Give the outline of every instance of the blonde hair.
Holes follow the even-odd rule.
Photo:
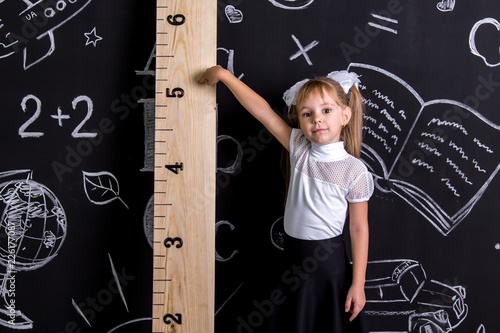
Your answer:
[[[309,95],[313,93],[317,93],[323,98],[326,94],[330,97],[343,109],[350,106],[351,112],[351,118],[345,127],[342,128],[341,135],[341,140],[344,141],[345,148],[347,152],[357,158],[359,158],[361,153],[363,118],[364,107],[361,94],[355,86],[350,87],[350,99],[347,95],[339,83],[327,77],[321,77],[312,79],[305,83],[297,93],[297,101],[296,105],[292,105],[288,114],[288,119],[292,127],[298,127],[298,110],[300,106]]]

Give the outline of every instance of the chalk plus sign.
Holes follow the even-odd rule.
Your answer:
[[[55,114],[50,116],[54,119],[57,119],[58,121],[59,126],[62,127],[62,120],[65,119],[70,119],[70,116],[68,115],[62,114],[62,111],[60,107],[58,107],[56,116]]]
[[[319,43],[318,41],[314,41],[305,47],[303,47],[299,40],[293,35],[291,36],[299,48],[299,51],[294,54],[290,57],[290,61],[295,59],[301,55],[303,55],[309,65],[313,65],[307,53],[307,51],[311,50],[314,47]]]

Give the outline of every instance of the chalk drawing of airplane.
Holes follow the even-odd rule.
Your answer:
[[[52,54],[55,49],[54,31],[82,11],[92,0],[42,0],[34,2],[27,0],[0,0],[0,59],[13,55],[22,51],[23,55],[23,66],[25,70],[40,62]]]

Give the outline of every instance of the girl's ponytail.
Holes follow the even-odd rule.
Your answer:
[[[344,142],[345,148],[347,152],[357,158],[359,158],[361,154],[362,142],[363,118],[363,112],[364,106],[361,95],[358,89],[354,86],[352,86],[349,91],[350,92],[350,96],[348,104],[351,110],[351,118],[347,125],[343,128],[341,133],[341,137]]]

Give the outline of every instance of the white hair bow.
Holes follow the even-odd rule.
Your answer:
[[[359,90],[359,84],[360,82],[359,77],[356,73],[352,72],[349,72],[345,70],[341,70],[343,71],[333,71],[326,76],[333,80],[338,82],[342,87],[345,93],[347,94],[352,86],[355,86],[357,90],[358,88]]]
[[[356,73],[343,70],[341,71],[334,71],[328,74],[327,77],[333,80],[338,82],[342,87],[345,93],[347,94],[352,86],[355,86],[358,90],[360,81],[359,77]],[[305,83],[309,81],[309,79],[305,79],[296,83],[291,87],[284,93],[283,98],[286,104],[289,108],[293,105],[296,105],[297,99],[297,93]]]

